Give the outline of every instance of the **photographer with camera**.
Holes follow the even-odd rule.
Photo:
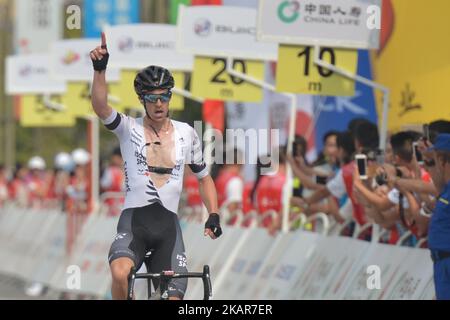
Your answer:
[[[423,179],[426,181],[430,177],[423,171],[421,171],[413,154],[413,141],[418,138],[417,133],[409,132],[400,132],[393,135],[390,140],[393,151],[393,158],[395,166],[385,164],[377,168],[375,177],[376,184],[376,188],[371,188],[371,184],[365,185],[355,179],[355,186],[360,196],[365,200],[367,212],[374,218],[375,222],[386,228],[393,230],[399,236],[408,230],[412,232],[417,238],[425,236],[427,232],[428,224],[428,219],[420,215],[420,207],[421,199],[419,195],[397,184],[398,179],[407,180]],[[390,239],[394,242],[397,235]],[[418,172],[421,176],[417,177]]]

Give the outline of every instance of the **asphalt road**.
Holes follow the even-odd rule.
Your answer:
[[[65,296],[60,292],[46,288],[40,296],[34,297],[27,295],[25,291],[31,284],[20,279],[8,275],[0,274],[0,300],[50,300],[69,299],[73,297]]]

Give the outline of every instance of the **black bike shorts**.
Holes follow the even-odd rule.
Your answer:
[[[148,206],[137,208],[130,208],[123,211],[120,217],[117,229],[117,234],[111,246],[108,258],[109,263],[118,258],[123,257],[128,257],[133,261],[137,271],[144,261],[146,253],[151,252],[150,264],[148,272],[153,273],[159,273],[162,271],[172,270],[177,273],[182,272],[187,272],[185,250],[180,226],[178,216],[158,203],[154,203]],[[169,284],[169,297],[174,297],[183,298],[187,287],[187,278],[182,278],[178,279],[173,279]],[[154,279],[153,284],[155,288],[159,288],[159,281]]]

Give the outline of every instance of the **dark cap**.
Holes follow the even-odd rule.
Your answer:
[[[434,144],[429,150],[443,151],[450,152],[450,134],[448,133],[442,133],[444,134],[439,134],[436,139]]]

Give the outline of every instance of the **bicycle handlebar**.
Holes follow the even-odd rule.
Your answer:
[[[172,271],[163,271],[159,273],[144,273],[136,274],[136,268],[134,267],[131,268],[130,273],[128,277],[128,300],[133,300],[133,291],[135,279],[161,279],[160,290],[165,292],[165,288],[171,279],[182,278],[202,278],[203,282],[204,290],[204,300],[209,300],[212,295],[212,288],[210,278],[210,270],[208,265],[204,265],[202,273],[198,272],[176,273]],[[161,296],[163,296],[163,292],[161,292]]]
[[[172,279],[181,278],[201,278],[205,275],[203,273],[195,272],[179,273],[175,273],[171,274],[164,272],[160,272],[162,273],[144,273],[136,274],[135,278],[138,279],[145,279],[149,278],[153,279],[153,278],[157,279],[166,278]]]

